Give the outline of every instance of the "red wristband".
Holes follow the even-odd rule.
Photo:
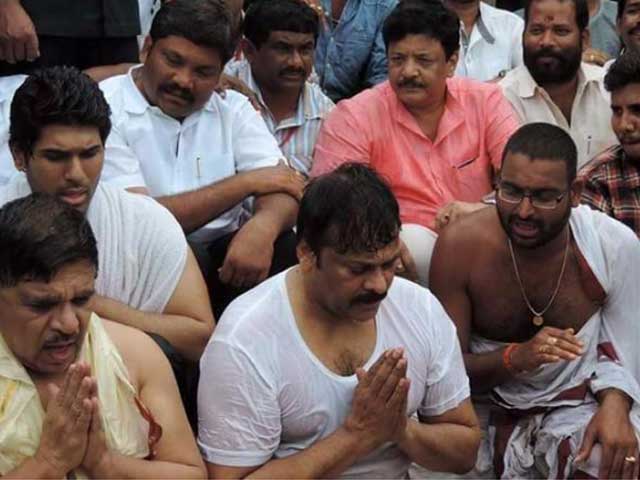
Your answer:
[[[519,373],[512,364],[511,357],[513,350],[519,345],[516,343],[510,343],[503,352],[502,356],[503,364],[506,370],[510,373],[514,375]]]

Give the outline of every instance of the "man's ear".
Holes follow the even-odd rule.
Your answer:
[[[16,169],[20,171],[26,171],[28,163],[27,159],[27,155],[21,150],[14,145],[10,143],[10,148],[13,158]]]
[[[257,49],[253,43],[247,38],[243,37],[241,40],[240,45],[242,51],[249,62],[249,64],[253,62],[257,54]]]
[[[447,61],[447,77],[453,77],[458,63],[459,56],[459,52],[457,49],[450,57]]]
[[[153,44],[153,42],[150,35],[146,35],[142,48],[139,54],[139,58],[141,63],[145,63],[148,57]]]
[[[311,271],[316,264],[317,258],[315,254],[305,240],[301,240],[296,247],[296,252],[302,272],[307,272]]]
[[[580,205],[582,192],[584,188],[584,179],[579,177],[575,178],[570,187],[570,194],[571,206],[576,207]]]

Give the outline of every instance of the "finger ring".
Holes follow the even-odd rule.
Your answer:
[[[557,341],[557,338],[553,337],[549,336],[551,337],[548,337],[547,342],[548,343],[551,345],[555,345]]]
[[[636,463],[637,460],[635,456],[628,456],[624,458],[624,461],[630,463]]]
[[[590,61],[593,62],[595,57],[594,58],[594,54],[591,54],[590,57]]]
[[[546,353],[547,349],[547,345],[541,345],[538,350],[539,353]]]

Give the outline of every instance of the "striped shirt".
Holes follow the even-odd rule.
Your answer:
[[[269,130],[277,140],[280,148],[292,167],[305,174],[309,174],[311,167],[316,140],[323,120],[335,104],[324,94],[318,85],[306,82],[298,103],[295,116],[283,120],[278,124],[263,99],[259,88],[252,75],[250,64],[247,59],[237,61],[230,61],[225,68],[225,73],[240,79],[255,93],[262,108],[262,116]]]
[[[619,144],[604,151],[583,167],[578,174],[579,178],[584,182],[584,188],[582,193],[581,202],[605,213],[630,227],[640,236],[640,162],[629,158]]]

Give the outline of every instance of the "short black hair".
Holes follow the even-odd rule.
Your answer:
[[[94,127],[98,129],[103,146],[111,129],[110,108],[97,84],[88,76],[74,67],[56,66],[39,70],[30,75],[16,91],[11,104],[10,116],[9,139],[10,145],[20,151],[28,154],[32,153],[34,145],[39,138],[43,128],[50,125],[63,125],[67,126]]]
[[[163,4],[153,19],[149,35],[153,42],[171,36],[182,37],[197,45],[214,49],[220,53],[223,65],[231,58],[233,46],[233,24],[229,7],[224,0],[172,0]]]
[[[421,34],[441,42],[447,60],[459,49],[460,35],[460,23],[456,14],[447,8],[438,0],[405,0],[397,5],[384,22],[382,34],[387,51],[391,43],[399,41],[409,35],[416,34]]]
[[[7,203],[0,210],[0,288],[11,288],[23,280],[33,280],[49,282],[62,267],[81,260],[86,260],[95,267],[97,274],[98,264],[98,253],[95,238],[85,215],[51,195],[40,193],[33,193],[28,196]]]
[[[504,148],[502,159],[503,166],[508,154],[522,154],[533,160],[539,159],[563,161],[566,165],[567,178],[569,184],[576,178],[577,168],[577,148],[571,136],[560,127],[545,122],[535,122],[520,127],[509,139]]]
[[[635,83],[640,83],[640,56],[632,50],[628,49],[613,62],[604,78],[604,84],[607,91],[613,92],[630,84]]]
[[[342,165],[333,171],[313,179],[307,186],[301,202],[297,220],[297,242],[304,241],[319,258],[320,250],[324,247],[329,247],[341,254],[349,252],[362,253],[374,252],[388,245],[398,237],[401,225],[398,204],[389,186],[379,175],[366,165],[355,163],[348,163]]]
[[[617,3],[617,16],[616,20],[619,22],[622,17],[624,13],[624,10],[626,7],[627,0],[618,0]]]
[[[589,26],[589,14],[587,2],[586,0],[554,0],[561,3],[566,2],[570,2],[574,4],[575,14],[575,20],[580,32],[582,32]],[[525,0],[524,15],[525,29],[528,24],[529,16],[530,5],[536,2],[544,1],[546,0]]]
[[[272,31],[284,31],[308,34],[313,34],[314,43],[318,36],[319,30],[319,21],[317,13],[301,0],[258,0],[251,3],[245,14],[243,25],[243,32],[245,36],[256,48],[260,48],[268,39]]]

